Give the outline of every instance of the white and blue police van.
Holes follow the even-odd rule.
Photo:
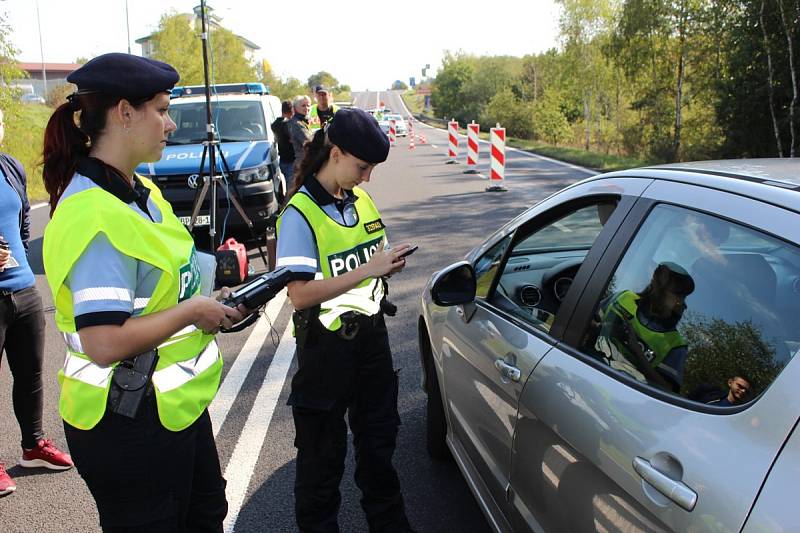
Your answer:
[[[260,237],[273,222],[285,193],[285,181],[280,171],[278,146],[270,127],[275,118],[281,116],[281,104],[278,98],[269,94],[268,89],[261,82],[211,85],[211,104],[212,120],[223,157],[216,157],[216,175],[221,177],[220,186],[226,181],[230,189],[235,190],[245,212],[253,223],[256,236]],[[135,171],[152,179],[183,223],[188,226],[196,195],[203,185],[200,168],[204,145],[207,140],[207,112],[204,86],[185,86],[173,88],[169,112],[178,128],[169,136],[161,161],[141,164]],[[251,232],[222,188],[217,188],[216,236],[225,238],[232,236],[240,240],[251,239]],[[209,233],[211,190],[205,197],[195,224],[195,234]],[[208,176],[210,164],[206,156],[203,175]]]

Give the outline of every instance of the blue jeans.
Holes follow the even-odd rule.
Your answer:
[[[289,163],[280,162],[279,164],[280,168],[285,180],[286,188],[286,192],[290,191],[292,187],[293,179],[293,170],[294,162],[287,162]]]

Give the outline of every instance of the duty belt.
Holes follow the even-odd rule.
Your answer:
[[[373,315],[366,315],[352,311],[348,311],[340,316],[341,326],[335,333],[344,340],[351,340],[355,338],[359,332],[362,326],[375,326],[382,320],[382,313],[379,312]]]

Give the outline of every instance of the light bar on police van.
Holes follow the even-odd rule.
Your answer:
[[[211,95],[232,94],[269,94],[269,88],[262,83],[243,83],[221,84],[210,86]],[[195,86],[184,86],[174,87],[171,92],[170,98],[175,98],[204,95],[205,91],[205,85],[197,85]]]

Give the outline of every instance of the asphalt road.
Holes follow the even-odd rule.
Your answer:
[[[402,368],[399,405],[402,422],[394,461],[400,476],[409,517],[417,532],[488,532],[485,519],[455,464],[432,461],[425,452],[425,397],[420,388],[420,371],[416,329],[420,291],[433,272],[459,259],[503,223],[545,197],[592,172],[509,149],[504,193],[484,193],[487,182],[481,175],[463,175],[463,145],[459,165],[446,165],[446,132],[414,122],[415,133],[424,134],[428,142],[409,150],[408,139],[400,138],[386,163],[377,167],[367,187],[379,207],[393,243],[410,242],[420,246],[403,273],[392,278],[390,297],[401,308],[397,316],[388,320],[396,368]],[[222,386],[211,410],[220,458],[228,483],[229,514],[226,532],[296,531],[293,518],[294,432],[287,400],[291,376],[296,367],[289,325],[291,308],[283,292],[267,308],[272,327],[266,319],[242,333],[218,336],[225,360]],[[76,471],[55,473],[42,469],[27,470],[15,465],[20,455],[18,430],[11,405],[12,380],[6,363],[0,369],[0,461],[4,461],[19,487],[16,493],[0,499],[0,532],[98,532],[96,506]],[[64,347],[53,322],[52,300],[43,273],[41,255],[43,229],[48,219],[48,207],[33,210],[32,262],[46,309],[47,325],[44,373],[45,391],[44,425],[47,436],[66,447],[58,411],[57,371],[63,361]],[[358,502],[360,495],[353,481],[353,456],[351,447],[342,488],[341,531],[358,532],[367,530]],[[356,106],[373,109],[382,100],[389,109],[407,114],[397,92],[355,93]],[[479,171],[488,176],[488,144],[481,143]],[[260,268],[255,249],[250,254]]]

